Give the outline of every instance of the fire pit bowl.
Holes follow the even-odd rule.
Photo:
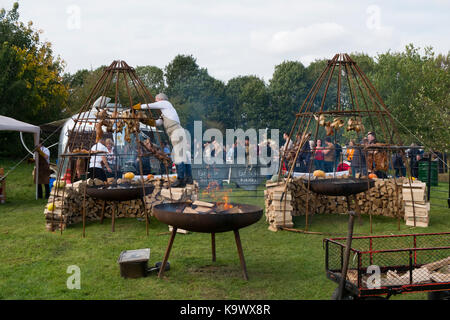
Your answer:
[[[211,233],[212,255],[212,262],[216,261],[215,234],[220,232],[233,231],[240,261],[242,271],[244,279],[248,281],[248,276],[241,242],[239,233],[239,229],[250,225],[258,221],[262,215],[263,209],[254,205],[240,204],[230,204],[234,207],[225,211],[217,202],[207,212],[199,213],[189,213],[183,212],[188,206],[194,208],[191,203],[185,202],[181,203],[160,204],[153,207],[153,212],[156,219],[173,227],[162,265],[160,269],[158,277],[162,278],[178,228],[194,232]]]
[[[126,201],[143,198],[144,194],[142,185],[121,184],[105,186],[94,186],[86,188],[86,193],[91,197],[107,201]],[[144,185],[145,191],[145,195],[151,194],[154,189],[154,185]]]
[[[156,219],[171,226],[182,229],[194,232],[213,233],[217,233],[237,230],[257,222],[262,217],[263,209],[257,206],[244,204],[236,204],[232,203],[233,207],[238,207],[243,213],[227,213],[227,211],[206,213],[183,213],[184,208],[192,204],[183,201],[182,203],[174,203],[160,204],[153,207],[153,212]]]
[[[348,196],[357,194],[368,190],[375,186],[375,181],[371,179],[342,178],[329,178],[325,179],[310,180],[309,182],[310,184],[309,189],[318,194],[330,196]],[[304,183],[307,188],[308,185],[308,181],[304,179]]]

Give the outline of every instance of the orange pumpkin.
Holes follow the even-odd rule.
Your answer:
[[[150,173],[147,177],[148,180],[150,180],[154,178],[155,177],[151,174]]]
[[[316,177],[325,177],[326,175],[326,173],[324,171],[320,170],[316,170],[313,172],[313,176]]]
[[[134,179],[135,176],[134,173],[130,172],[128,172],[124,174],[124,178],[127,179],[131,180]]]
[[[370,173],[368,177],[371,179],[377,179],[377,175],[373,173],[371,173],[371,175]]]

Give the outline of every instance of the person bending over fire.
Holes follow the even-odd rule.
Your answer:
[[[159,93],[155,98],[156,102],[148,104],[142,104],[140,109],[157,109],[161,110],[161,118],[156,121],[156,125],[162,125],[170,139],[173,148],[172,153],[172,159],[176,166],[177,174],[177,180],[171,187],[183,187],[187,184],[192,184],[193,182],[190,166],[190,159],[187,159],[189,153],[187,152],[189,146],[185,132],[180,123],[179,117],[176,110],[168,100],[168,96],[163,93]]]

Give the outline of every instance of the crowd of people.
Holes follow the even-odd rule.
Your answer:
[[[371,172],[380,178],[387,178],[387,169],[393,169],[396,177],[406,176],[406,167],[405,160],[409,161],[409,165],[411,169],[411,175],[416,178],[418,177],[418,170],[419,162],[423,160],[423,151],[414,144],[403,153],[401,150],[393,151],[391,160],[386,159],[387,151],[372,149],[366,149],[369,145],[374,145],[378,143],[375,132],[368,132],[366,136],[357,143],[354,139],[350,139],[348,144],[342,146],[338,143],[333,142],[330,136],[323,139],[311,140],[303,145],[297,157],[294,169],[294,172],[312,172],[316,170],[321,170],[327,173],[333,172],[350,171],[353,177],[360,175],[364,176]],[[280,149],[281,154],[293,147],[292,141],[286,132],[283,136],[285,143]],[[289,167],[288,162],[286,159],[282,164],[285,170]],[[384,159],[380,159],[381,155],[385,157]]]
[[[174,186],[183,186],[187,183],[192,183],[192,171],[191,164],[193,160],[198,163],[246,164],[247,165],[260,164],[273,168],[273,175],[277,172],[280,165],[286,170],[290,166],[285,156],[295,147],[287,132],[283,134],[284,144],[279,148],[273,140],[267,138],[258,144],[250,142],[248,136],[242,142],[236,138],[232,144],[224,145],[213,137],[205,143],[194,140],[194,155],[188,151],[189,147],[184,144],[183,137],[178,129],[182,129],[177,113],[165,94],[161,93],[156,96],[156,102],[149,104],[141,105],[142,109],[159,109],[162,117],[156,121],[156,125],[162,125],[169,137],[170,143],[161,141],[159,147],[173,161],[169,165],[169,173],[174,163],[178,178]],[[409,160],[412,176],[417,178],[419,162],[423,160],[423,152],[414,143],[406,152],[400,151],[393,152],[391,160],[385,159],[386,151],[368,151],[366,147],[378,143],[374,132],[370,132],[358,143],[354,140],[350,140],[347,144],[342,146],[328,136],[323,139],[311,140],[303,143],[296,157],[294,172],[312,172],[317,169],[326,172],[333,172],[350,171],[352,176],[361,175],[366,175],[370,172],[374,173],[381,178],[387,177],[387,169],[394,169],[396,177],[406,176],[405,155]],[[122,155],[116,150],[113,138],[103,138],[91,147],[91,151],[101,152],[90,157],[88,166],[77,161],[75,178],[80,179],[83,172],[82,166],[87,169],[87,177],[100,179],[106,182],[108,178],[121,177],[124,170],[130,169],[136,172],[140,172],[141,164],[144,174],[153,173],[154,167],[150,155],[140,157],[141,163],[138,158],[138,147],[127,144],[125,148],[135,148],[136,150],[121,150]],[[50,172],[48,168],[50,153],[41,143],[39,147],[40,159],[39,177],[35,177],[38,188],[39,197],[43,197],[42,184],[45,188],[47,198],[49,194],[49,178]],[[167,173],[166,165],[162,162],[158,164],[160,174]],[[124,165],[120,159],[123,154],[133,158]],[[143,146],[152,142],[148,139],[141,142]],[[200,158],[202,162],[195,161]],[[285,160],[280,163],[281,158]]]

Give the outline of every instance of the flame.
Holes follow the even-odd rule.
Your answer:
[[[228,192],[232,192],[232,191],[230,188],[227,193],[226,191],[225,194],[222,198],[223,202],[223,208],[226,210],[233,208],[233,205],[229,203],[228,202],[230,198],[229,199]]]
[[[225,210],[227,210],[233,208],[233,205],[232,205],[228,203],[229,199],[228,193],[225,193],[225,194],[222,199],[223,199],[224,203],[223,205]]]
[[[219,184],[215,181],[211,181],[208,185],[202,192],[202,197],[206,197],[211,199],[226,210],[233,208],[233,205],[229,203],[229,193],[232,192],[232,189],[227,189],[229,190],[224,191],[224,195],[221,197],[216,192],[220,192],[220,188]]]

